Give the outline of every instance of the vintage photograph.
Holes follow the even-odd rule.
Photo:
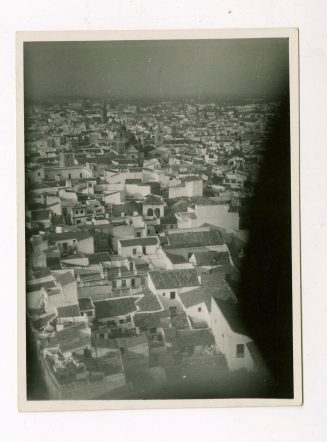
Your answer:
[[[24,403],[69,403],[100,404],[104,408],[170,405],[169,401],[209,405],[301,404],[301,356],[299,234],[297,31],[251,31],[204,34],[200,32],[150,33],[67,33],[21,33],[18,54],[18,154],[21,158],[21,286],[18,296],[19,369],[20,400]]]

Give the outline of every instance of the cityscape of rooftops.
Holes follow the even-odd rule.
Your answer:
[[[244,41],[62,42],[24,43],[25,93],[26,257],[27,268],[26,295],[28,341],[27,364],[28,399],[154,399],[246,396],[253,385],[261,394],[273,379],[266,364],[242,320],[239,292],[240,274],[247,251],[249,232],[249,210],[281,98],[287,94],[288,74],[288,43],[276,38]]]

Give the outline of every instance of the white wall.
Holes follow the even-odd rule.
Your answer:
[[[215,205],[210,205],[206,206],[202,205],[195,205],[195,210],[197,221],[198,226],[200,226],[204,223],[212,224],[218,227],[222,227],[230,230],[239,229],[239,214],[234,212],[229,212],[229,205],[225,204],[219,204]]]
[[[235,333],[230,327],[219,308],[216,302],[212,299],[211,310],[211,327],[215,340],[217,348],[225,355],[228,366],[231,371],[234,371],[243,368],[250,370],[253,368],[253,361],[249,352],[244,352],[244,357],[242,358],[236,356],[237,343],[244,345],[252,340],[244,335]]]
[[[94,238],[92,237],[91,237],[81,240],[78,241],[78,250],[81,252],[85,253],[90,254],[94,253]]]

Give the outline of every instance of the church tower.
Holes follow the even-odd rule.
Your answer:
[[[108,119],[107,112],[106,103],[104,101],[102,116],[102,120],[105,125],[108,121]]]
[[[121,124],[121,126],[118,132],[116,140],[116,144],[118,152],[120,155],[124,155],[125,153],[126,144],[128,140],[127,132],[126,127],[124,124]]]
[[[159,147],[163,145],[163,137],[160,126],[158,123],[156,128],[155,135],[155,143],[156,147]]]

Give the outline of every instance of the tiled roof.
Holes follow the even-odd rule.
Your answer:
[[[63,273],[56,273],[55,276],[56,280],[60,283],[61,286],[64,286],[72,283],[75,282],[75,278],[74,277],[70,271]]]
[[[79,307],[81,311],[85,311],[90,310],[95,308],[93,303],[91,299],[92,298],[80,298],[78,299]]]
[[[190,176],[187,176],[182,179],[185,181],[191,182],[194,181],[202,181],[201,177],[194,175]]]
[[[138,308],[140,312],[154,312],[163,310],[163,309],[156,295],[153,294],[149,291],[150,292],[146,294],[136,302]]]
[[[184,256],[178,255],[170,254],[166,253],[166,255],[168,258],[172,263],[173,264],[180,264],[189,262],[183,257]]]
[[[91,341],[91,335],[88,333],[86,333],[86,328],[87,328],[85,323],[81,323],[75,326],[68,329],[65,329],[56,333],[53,337],[49,338],[50,342],[49,345],[53,346],[58,344],[62,352],[68,351],[72,351],[77,348],[84,347],[90,345]]]
[[[237,302],[237,298],[234,293],[227,281],[225,275],[220,273],[213,273],[211,274],[202,274],[201,279],[202,285],[206,291],[216,298],[227,301],[228,300],[233,302]]]
[[[113,278],[119,277],[123,277],[128,278],[126,277],[131,277],[135,276],[134,271],[130,271],[126,266],[123,266],[119,267],[114,267],[108,268],[107,266],[106,270],[108,277]]]
[[[103,262],[110,261],[110,256],[108,252],[99,252],[101,253],[96,253],[89,255],[88,254],[89,263],[93,265],[95,264],[99,264]]]
[[[170,319],[172,327],[176,329],[177,330],[183,330],[191,328],[187,319],[187,316],[185,312],[181,312],[171,317]]]
[[[46,276],[50,276],[51,274],[51,273],[48,268],[43,267],[33,268],[33,275],[35,279],[41,278]]]
[[[46,210],[41,210],[33,211],[31,214],[32,221],[36,221],[49,220],[50,214],[50,210],[44,209]]]
[[[166,247],[169,248],[198,247],[214,245],[222,245],[224,242],[221,234],[219,230],[213,230],[209,231],[200,231],[180,233],[167,233],[168,241],[169,245]]]
[[[169,289],[187,287],[191,287],[200,286],[196,271],[193,269],[179,269],[175,270],[166,270],[154,271],[148,272],[151,278],[156,289]]]
[[[92,236],[89,232],[83,231],[66,231],[68,232],[64,232],[51,234],[46,235],[46,239],[47,238],[49,242],[63,241],[64,240],[76,239],[77,241],[89,238],[93,237]]]
[[[127,315],[136,311],[137,309],[136,305],[137,297],[124,297],[119,298],[115,298],[99,301],[94,302],[95,310],[95,314],[97,319],[101,319],[113,317],[118,316],[122,316]]]
[[[41,330],[43,327],[47,325],[49,321],[55,318],[55,313],[47,313],[47,314],[40,317],[36,319],[32,319],[32,324],[33,328],[37,330]]]
[[[183,305],[187,308],[203,303],[207,306],[209,313],[210,311],[212,294],[207,290],[203,287],[184,293],[180,293],[179,296],[181,301]]]
[[[149,236],[151,237],[144,237],[129,239],[119,239],[120,242],[123,247],[136,246],[138,245],[143,246],[154,245],[158,244],[158,237],[154,236]]]
[[[217,201],[212,198],[207,198],[202,196],[198,196],[196,197],[192,197],[192,202],[197,205],[205,205],[203,206],[211,205],[215,205],[219,204]]]
[[[225,264],[230,262],[229,255],[228,251],[219,252],[213,251],[205,251],[203,252],[196,252],[195,251],[194,256],[196,260],[196,265],[199,266],[215,266]]]
[[[175,214],[170,214],[165,216],[160,219],[160,224],[163,225],[173,225],[177,224],[177,220],[176,219]]]
[[[34,281],[28,281],[27,284],[27,292],[37,291],[41,290],[41,288],[47,289],[56,287],[55,282],[52,280],[49,281],[37,282],[34,283]]]
[[[176,339],[180,347],[197,346],[201,345],[202,346],[207,346],[214,345],[215,341],[211,329],[192,329],[188,330],[178,330],[176,334]]]
[[[65,306],[57,307],[57,314],[58,318],[68,317],[72,317],[79,316],[81,315],[78,303],[73,305],[69,305]]]
[[[144,199],[143,205],[164,205],[164,203],[163,199],[159,196],[151,194]]]
[[[142,180],[140,179],[125,179],[125,184],[142,184]]]
[[[113,216],[120,216],[120,215],[122,212],[127,213],[133,213],[135,210],[137,213],[141,213],[141,204],[132,201],[122,204],[117,204],[113,205],[111,209],[112,211]]]
[[[166,313],[163,311],[161,312],[155,312],[147,313],[137,312],[134,317],[134,322],[136,327],[138,327],[143,330],[148,330],[152,328],[156,328],[160,326],[160,318]]]

